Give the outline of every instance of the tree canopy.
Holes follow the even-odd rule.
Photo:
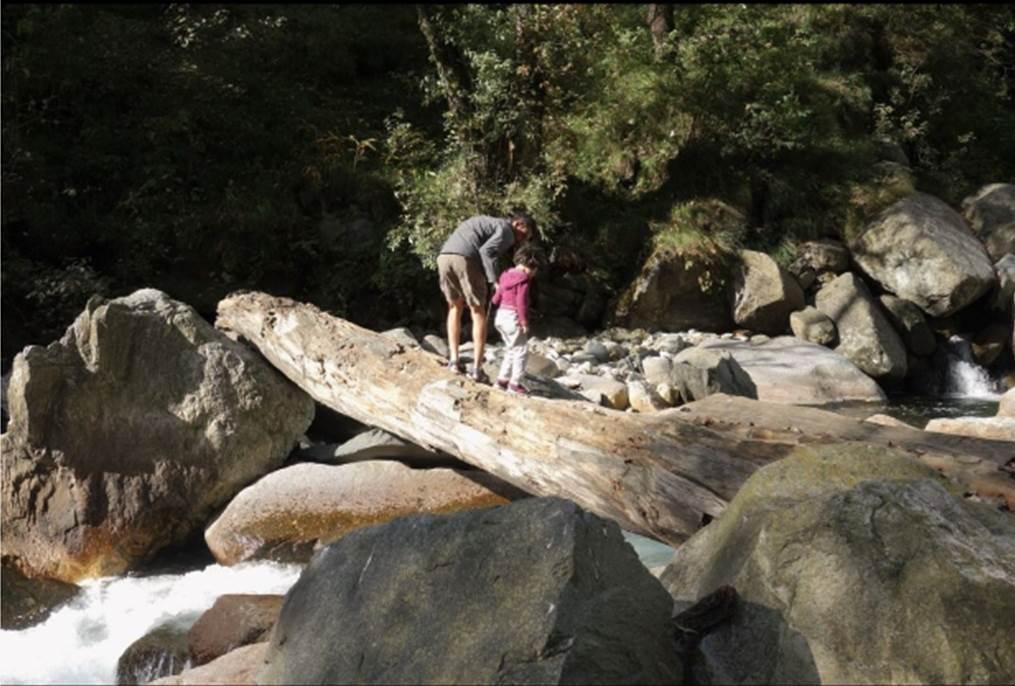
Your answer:
[[[466,216],[524,207],[537,217],[548,245],[578,253],[607,288],[617,288],[638,266],[654,235],[683,232],[682,244],[748,245],[788,257],[799,239],[848,235],[884,203],[917,187],[955,204],[983,183],[1015,179],[1015,13],[1010,5],[563,5],[6,5],[2,8],[3,363],[26,343],[46,343],[62,331],[91,294],[117,295],[142,286],[156,286],[208,313],[228,291],[251,287],[307,301],[370,326],[436,325],[442,306],[432,271],[439,243]],[[734,236],[702,236],[680,218],[712,198],[734,207],[747,218],[747,232]]]

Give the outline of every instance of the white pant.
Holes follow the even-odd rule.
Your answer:
[[[505,351],[498,378],[503,379],[508,379],[511,384],[519,384],[524,374],[527,357],[527,334],[522,332],[516,311],[512,309],[502,307],[497,310],[494,323],[505,344]]]

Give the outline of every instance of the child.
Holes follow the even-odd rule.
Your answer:
[[[539,260],[535,250],[528,246],[521,246],[516,251],[514,257],[514,267],[501,274],[492,303],[499,306],[494,323],[506,346],[503,361],[496,382],[499,387],[515,394],[527,394],[528,390],[520,384],[524,371],[527,357],[528,323],[527,317],[529,285],[538,268]]]

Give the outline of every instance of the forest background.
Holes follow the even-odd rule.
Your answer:
[[[57,339],[93,294],[115,297],[142,287],[158,287],[212,319],[219,298],[244,287],[302,300],[376,330],[399,325],[440,332],[444,310],[433,269],[439,244],[463,218],[524,207],[537,218],[555,268],[581,271],[614,295],[630,282],[653,246],[663,241],[693,258],[721,262],[742,246],[764,250],[786,264],[800,241],[830,236],[848,241],[884,206],[915,189],[935,195],[954,207],[982,184],[1015,180],[1015,8],[1011,5],[185,5],[40,5],[4,3],[2,18],[2,369],[24,345]],[[731,208],[744,222],[721,221]]]

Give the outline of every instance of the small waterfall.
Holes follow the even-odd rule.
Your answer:
[[[944,396],[954,398],[958,397],[971,398],[994,399],[999,398],[998,386],[996,382],[991,379],[986,369],[977,364],[973,357],[971,346],[968,340],[958,335],[952,335],[948,341],[947,362],[948,366],[945,379]]]
[[[66,605],[53,612],[44,623],[18,631],[0,630],[0,684],[115,684],[117,660],[129,645],[159,624],[174,621],[189,621],[212,605],[219,595],[239,593],[285,594],[294,583],[303,567],[299,565],[286,565],[270,562],[250,562],[228,567],[215,565],[182,574],[167,574],[144,577],[109,577],[82,582],[82,593]]]

